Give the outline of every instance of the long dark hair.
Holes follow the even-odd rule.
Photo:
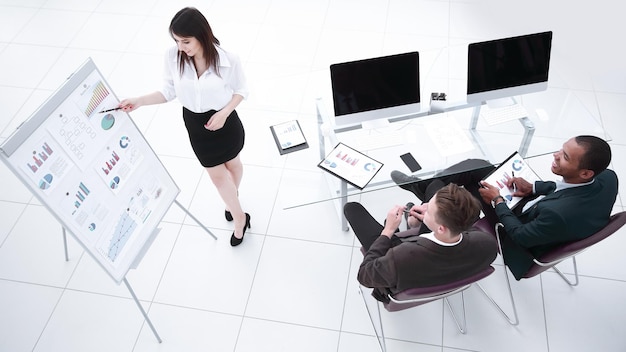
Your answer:
[[[207,63],[208,67],[213,67],[218,74],[219,57],[216,46],[220,44],[219,40],[215,37],[207,20],[202,13],[195,8],[191,7],[186,7],[177,12],[171,21],[169,28],[170,35],[175,35],[181,37],[193,37],[199,41],[203,49],[203,56]],[[180,74],[184,72],[184,64],[193,60],[183,51],[178,51],[178,59]]]

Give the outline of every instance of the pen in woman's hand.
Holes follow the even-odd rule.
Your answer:
[[[103,113],[119,110],[123,108],[121,107],[115,107],[117,108],[113,108],[105,110],[99,111],[99,113]]]

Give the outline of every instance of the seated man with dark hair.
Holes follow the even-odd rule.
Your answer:
[[[492,263],[497,254],[496,240],[492,236],[481,231],[470,228],[480,214],[480,202],[466,190],[454,184],[449,184],[442,188],[443,184],[432,183],[427,192],[433,196],[428,202],[411,208],[412,222],[422,222],[420,226],[401,232],[396,232],[406,210],[405,206],[395,206],[388,212],[384,226],[380,224],[358,203],[347,203],[344,208],[344,213],[355,234],[367,252],[358,272],[358,280],[363,285],[374,289],[373,296],[380,301],[388,302],[387,292],[393,294],[410,288],[434,286],[465,278],[482,271]],[[440,189],[435,193],[430,190]]]
[[[511,177],[505,185],[513,190],[513,183],[516,190],[512,195],[526,198],[514,210],[510,209],[500,195],[498,187],[482,182],[482,187],[471,190],[481,201],[484,215],[491,224],[501,223],[505,226],[501,232],[503,256],[506,264],[516,279],[520,280],[528,271],[533,264],[533,259],[559,244],[589,237],[607,224],[617,195],[618,181],[616,173],[607,168],[611,160],[611,149],[607,142],[595,136],[582,135],[569,139],[558,152],[553,154],[554,159],[551,165],[551,172],[563,178],[559,181],[536,181],[533,185],[519,177]],[[475,171],[467,171],[446,177],[446,181],[466,185],[469,189],[476,186],[476,180],[484,176],[486,168]],[[417,180],[396,171],[392,175],[396,182],[402,181],[401,187],[414,193],[419,197],[424,186],[433,180]]]
[[[505,235],[501,238],[505,262],[518,281],[528,272],[533,263],[533,258],[539,256],[558,244],[589,237],[607,224],[617,195],[618,187],[618,179],[614,171],[607,168],[611,160],[611,148],[603,139],[592,136],[578,136],[568,140],[559,151],[553,154],[554,159],[551,165],[551,172],[562,177],[561,181],[536,181],[533,185],[521,178],[514,177],[507,181],[507,187],[511,188],[515,184],[517,191],[512,195],[524,197],[536,197],[523,206],[520,214],[515,214],[501,198],[497,187],[484,183],[479,191],[485,203],[491,203],[498,222],[503,223]]]

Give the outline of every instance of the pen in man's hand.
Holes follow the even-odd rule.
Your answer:
[[[513,193],[517,192],[516,186],[515,182],[512,183],[513,189]],[[512,171],[512,177],[515,177],[514,171]]]
[[[115,108],[99,111],[99,113],[103,113],[119,110],[123,108],[121,107],[117,107]]]

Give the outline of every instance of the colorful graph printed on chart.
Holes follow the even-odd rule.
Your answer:
[[[90,193],[89,189],[85,186],[83,182],[80,182],[78,188],[75,193],[74,196],[75,197],[74,202],[74,206],[76,209],[80,208],[80,207]]]
[[[108,241],[108,244],[106,248],[106,254],[110,261],[114,263],[118,256],[122,251],[130,238],[137,227],[137,222],[131,218],[131,217],[127,212],[122,213],[119,221],[116,226],[112,235]]]
[[[127,136],[122,136],[113,143],[102,151],[102,157],[97,165],[95,169],[107,186],[113,193],[117,193],[124,185],[131,175],[137,168],[143,158],[143,153],[141,153],[138,147],[130,142],[132,140]]]
[[[515,152],[503,162],[490,174],[483,180],[488,183],[499,188],[500,194],[506,199],[508,207],[513,208],[520,202],[522,198],[517,196],[513,196],[514,190],[515,189],[507,187],[507,182],[513,177],[519,177],[524,179],[531,184],[540,179],[532,169],[524,160],[518,152]]]
[[[28,154],[21,156],[23,160],[22,168],[29,177],[37,186],[41,190],[47,192],[53,189],[65,175],[73,165],[61,148],[50,138],[44,138],[34,143]]]
[[[91,90],[87,92],[88,99],[85,107],[84,112],[87,117],[91,116],[98,107],[110,94],[107,88],[102,81],[98,81],[97,83],[92,86]]]
[[[341,143],[339,143],[333,150],[318,166],[343,179],[360,189],[364,188],[382,167],[383,164]]]

